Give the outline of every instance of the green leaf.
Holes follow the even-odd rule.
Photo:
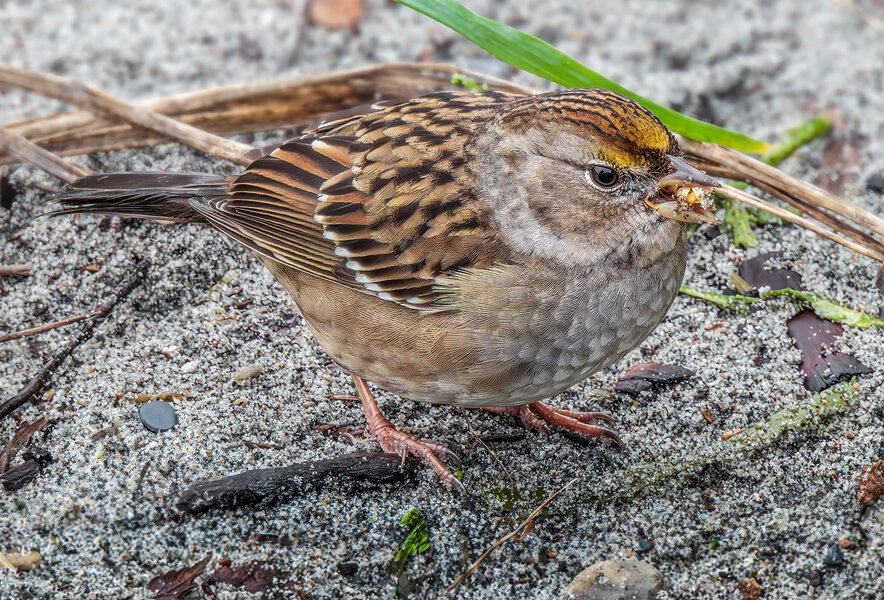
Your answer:
[[[388,567],[389,571],[396,575],[400,574],[406,562],[410,556],[422,553],[429,549],[430,545],[428,534],[425,528],[425,518],[418,509],[414,508],[407,512],[400,522],[405,527],[410,528],[410,532],[402,543],[395,557]]]
[[[744,152],[763,153],[770,149],[770,144],[690,117],[638,95],[588,68],[544,41],[509,26],[475,14],[454,0],[395,0],[400,3],[422,13],[450,28],[501,60],[519,68],[566,87],[592,87],[615,91],[636,101],[652,112],[672,131],[700,141],[711,142]]]
[[[884,319],[871,316],[863,312],[851,309],[833,300],[814,292],[796,290],[787,288],[780,290],[771,290],[761,295],[761,299],[783,297],[804,302],[810,305],[816,314],[822,318],[859,329],[867,329],[873,327],[884,327]],[[727,310],[745,311],[745,305],[758,302],[759,298],[736,295],[728,295],[714,292],[702,291],[690,286],[682,285],[679,290],[682,294],[709,302]]]
[[[884,319],[873,317],[865,313],[851,309],[835,301],[813,292],[793,290],[788,288],[781,290],[772,290],[762,294],[762,298],[774,298],[783,296],[802,301],[808,303],[817,315],[825,319],[861,329],[866,329],[872,327],[884,327]]]
[[[820,115],[807,120],[799,125],[786,131],[781,141],[772,146],[769,150],[759,157],[759,160],[775,167],[799,149],[829,131],[831,124],[827,117]],[[753,208],[748,210],[744,209],[749,220],[763,225],[770,223],[786,224],[786,221],[763,210]],[[739,189],[747,189],[748,183],[740,181],[730,183]],[[801,215],[800,211],[788,205],[785,210]],[[736,242],[736,226],[734,229],[735,245],[740,246]],[[757,238],[755,243],[750,246],[757,246]],[[737,215],[734,219],[741,219]],[[727,215],[725,221],[728,222]]]
[[[482,83],[481,88],[475,78],[466,75],[462,73],[454,73],[451,78],[451,83],[456,86],[473,91],[482,90],[488,90],[488,83]]]
[[[734,244],[737,248],[749,248],[758,246],[758,240],[751,228],[750,217],[750,213],[742,203],[734,201],[728,201],[725,207],[725,214],[724,223],[730,227],[733,236]]]
[[[800,148],[806,145],[827,132],[832,127],[828,118],[824,116],[818,116],[808,120],[796,127],[790,129],[785,132],[783,140],[774,145],[758,159],[772,166],[776,166]]]
[[[728,310],[745,311],[747,304],[758,302],[758,298],[736,295],[729,295],[718,293],[705,291],[701,291],[691,286],[682,285],[679,290],[682,294],[706,301]]]

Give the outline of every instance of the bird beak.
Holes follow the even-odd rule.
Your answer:
[[[719,224],[720,220],[714,215],[713,188],[721,186],[717,181],[692,165],[682,157],[669,155],[671,170],[659,179],[657,193],[646,199],[646,204],[666,218],[682,222]]]

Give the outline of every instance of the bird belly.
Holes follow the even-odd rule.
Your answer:
[[[676,294],[684,273],[684,259],[663,262],[615,276],[602,273],[553,273],[543,269],[533,276],[508,277],[504,272],[499,282],[486,279],[474,289],[467,285],[462,291],[463,300],[456,310],[434,313],[421,312],[267,261],[267,265],[294,299],[307,324],[324,350],[341,366],[388,391],[415,401],[476,407],[521,405],[556,395],[615,362],[643,341],[664,317]]]

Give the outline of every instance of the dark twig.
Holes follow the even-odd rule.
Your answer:
[[[58,353],[45,363],[39,372],[23,387],[19,393],[0,404],[0,420],[6,417],[33,397],[70,354],[81,344],[90,338],[94,329],[113,309],[119,302],[125,298],[142,282],[149,263],[149,260],[143,260],[137,264],[132,273],[121,282],[118,289],[112,293],[111,297],[96,309],[96,316],[80,327],[70,340]]]
[[[99,312],[95,311],[89,313],[78,315],[50,323],[39,326],[21,330],[8,334],[0,335],[0,343],[48,331],[71,324],[99,315]]]
[[[400,469],[401,457],[395,454],[371,453],[354,453],[330,459],[295,464],[285,467],[253,470],[222,478],[195,483],[183,491],[177,503],[178,509],[190,513],[198,513],[217,508],[228,509],[255,504],[266,506],[281,500],[298,496],[310,489],[324,486],[326,478],[365,481],[374,484],[397,482],[413,476],[416,468],[415,461],[406,461],[404,469]]]

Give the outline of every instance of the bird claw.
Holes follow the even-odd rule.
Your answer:
[[[622,449],[626,446],[615,433],[596,424],[602,421],[613,424],[614,420],[609,414],[600,412],[578,412],[556,408],[542,402],[536,402],[519,407],[505,408],[492,407],[491,412],[517,413],[528,428],[537,430],[544,434],[549,434],[548,423],[561,427],[584,438],[593,438],[598,439]]]
[[[383,426],[379,427],[372,432],[377,441],[386,452],[394,453],[401,456],[412,455],[420,459],[434,470],[448,489],[459,492],[463,497],[469,497],[465,487],[441,460],[451,460],[456,464],[458,469],[462,469],[462,464],[459,458],[445,446],[434,442],[422,441],[413,435],[399,431],[388,422]]]

